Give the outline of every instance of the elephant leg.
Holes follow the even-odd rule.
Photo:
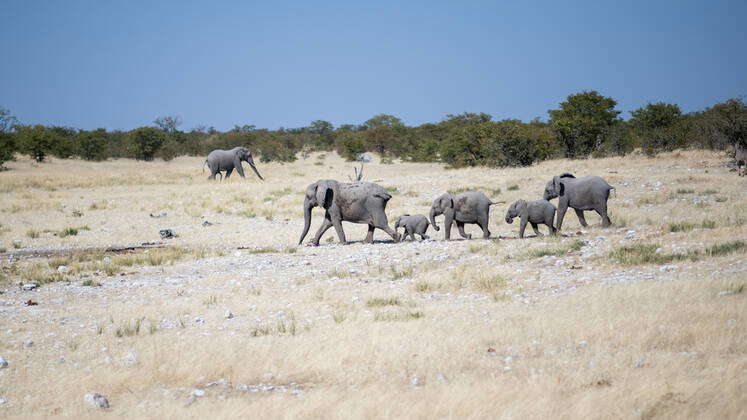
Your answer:
[[[606,206],[604,206],[594,210],[601,216],[602,220],[602,225],[605,229],[606,228],[611,226],[611,222],[608,216]]]
[[[364,239],[364,243],[369,243],[367,244],[373,243],[373,239],[375,227],[371,224],[368,225],[368,230],[366,238]]]
[[[467,234],[464,230],[464,222],[462,222],[456,221],[456,222],[458,229],[459,232],[462,237],[466,239],[471,239],[471,234]]]
[[[231,168],[227,170],[224,179],[228,179],[231,174],[233,170],[233,168]]]
[[[538,227],[537,223],[531,222],[530,223],[532,228],[535,233],[538,237],[543,236],[539,230]]]
[[[527,217],[522,217],[520,221],[520,227],[519,234],[519,238],[523,239],[524,237],[525,229],[528,221]]]
[[[318,246],[321,238],[326,231],[333,225],[331,220],[327,217],[325,217],[324,221],[318,230],[312,242],[313,245]]]
[[[557,231],[560,231],[562,227],[563,220],[568,207],[567,205],[568,204],[561,201],[557,210],[557,214],[556,219],[557,219],[556,226]]]
[[[574,209],[575,213],[576,213],[580,223],[582,227],[587,227],[588,225],[586,221],[582,210]]]
[[[489,219],[488,215],[484,215],[486,216],[478,216],[477,222],[478,226],[482,229],[483,233],[483,238],[486,239],[490,238],[491,234],[489,230]]]
[[[420,234],[421,238],[421,240],[426,240],[430,239],[428,235],[424,234]]]
[[[545,224],[547,225],[549,229],[550,235],[554,235],[553,236],[557,234],[557,230],[556,229],[552,224],[553,223],[548,223],[550,224]]]
[[[400,242],[401,236],[397,232],[388,225],[388,221],[385,213],[383,208],[381,208],[380,212],[374,212],[373,217],[373,226],[380,229],[384,231],[388,234],[393,238],[394,242]],[[404,235],[408,234],[406,229]]]
[[[331,216],[331,220],[341,244],[346,245],[347,243],[346,237],[341,223],[341,216],[332,214]]]
[[[453,213],[451,212],[448,212],[444,213],[444,224],[445,236],[445,240],[450,240],[450,234],[452,225],[454,220],[453,217]]]

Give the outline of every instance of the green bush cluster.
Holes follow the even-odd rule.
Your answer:
[[[354,160],[363,152],[376,152],[388,161],[397,158],[405,161],[426,162],[441,162],[453,167],[480,166],[526,166],[543,160],[560,157],[579,158],[625,155],[638,148],[649,155],[684,148],[728,150],[738,143],[747,146],[747,107],[741,98],[731,99],[699,112],[684,114],[677,105],[660,102],[648,104],[631,112],[628,121],[622,119],[615,100],[592,90],[569,95],[557,108],[548,111],[549,119],[546,123],[537,119],[528,122],[509,120],[493,121],[492,116],[484,113],[466,113],[446,116],[442,121],[410,127],[393,115],[379,114],[359,125],[342,125],[336,128],[328,121],[316,120],[306,127],[274,130],[258,129],[252,125],[237,126],[222,133],[213,128],[197,127],[188,132],[179,130],[180,117],[162,117],[154,121],[154,126],[136,128],[130,131],[82,130],[67,127],[19,124],[7,109],[0,107],[0,164],[12,159],[15,153],[22,153],[42,162],[50,155],[62,158],[77,157],[88,160],[101,160],[109,158],[160,159],[169,160],[182,155],[205,156],[213,149],[228,149],[238,146],[248,147],[263,162],[274,161],[289,162],[312,151],[336,151],[347,160]]]

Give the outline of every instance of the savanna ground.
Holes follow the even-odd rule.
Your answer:
[[[200,158],[180,158],[170,162],[52,160],[39,166],[21,159],[0,175],[0,260],[0,353],[9,363],[0,373],[0,417],[163,417],[366,418],[382,417],[523,418],[744,418],[747,414],[747,245],[747,181],[725,168],[726,156],[706,152],[681,152],[661,156],[546,162],[527,168],[446,170],[438,164],[366,164],[364,175],[393,192],[388,208],[390,225],[399,214],[427,214],[431,200],[446,190],[479,189],[501,204],[492,208],[491,223],[494,240],[442,241],[443,232],[428,231],[436,241],[393,243],[379,230],[374,245],[361,244],[366,226],[344,224],[348,239],[358,242],[342,247],[330,228],[319,247],[296,246],[301,229],[303,190],[320,177],[346,180],[353,167],[333,154],[316,154],[292,164],[259,164],[265,183],[248,173],[245,181],[235,175],[225,182],[207,182]],[[566,214],[563,237],[517,239],[518,223],[507,225],[502,216],[515,199],[539,199],[547,180],[564,171],[600,175],[617,189],[609,200],[613,228],[601,229],[599,216],[586,214],[591,226],[582,230],[573,211]],[[82,396],[90,391],[107,396],[110,409],[91,408]],[[113,252],[104,250],[112,245],[136,245],[160,241],[164,246]],[[159,229],[172,228],[178,238],[160,240]],[[316,208],[310,235],[321,222],[322,212]],[[35,290],[23,291],[18,284],[39,284]]]

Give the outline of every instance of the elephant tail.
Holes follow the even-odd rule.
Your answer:
[[[203,174],[204,172],[205,165],[208,163],[208,160],[206,159],[203,164],[202,169]]]
[[[384,191],[380,192],[378,192],[373,195],[380,198],[382,198],[385,202],[391,199],[392,197],[391,195]]]

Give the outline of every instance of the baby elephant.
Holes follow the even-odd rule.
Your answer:
[[[422,240],[430,238],[425,234],[430,224],[426,216],[422,215],[403,215],[396,220],[395,227],[396,232],[400,227],[404,228],[403,240],[409,235],[412,240],[415,240],[415,234],[419,234]]]
[[[516,216],[521,218],[520,226],[519,237],[523,239],[525,228],[528,221],[530,223],[534,231],[538,236],[542,236],[538,229],[538,224],[544,224],[548,226],[551,235],[556,235],[556,229],[553,224],[556,208],[553,204],[546,200],[539,200],[528,202],[524,200],[518,200],[510,206],[506,214],[506,222],[510,224]]]

